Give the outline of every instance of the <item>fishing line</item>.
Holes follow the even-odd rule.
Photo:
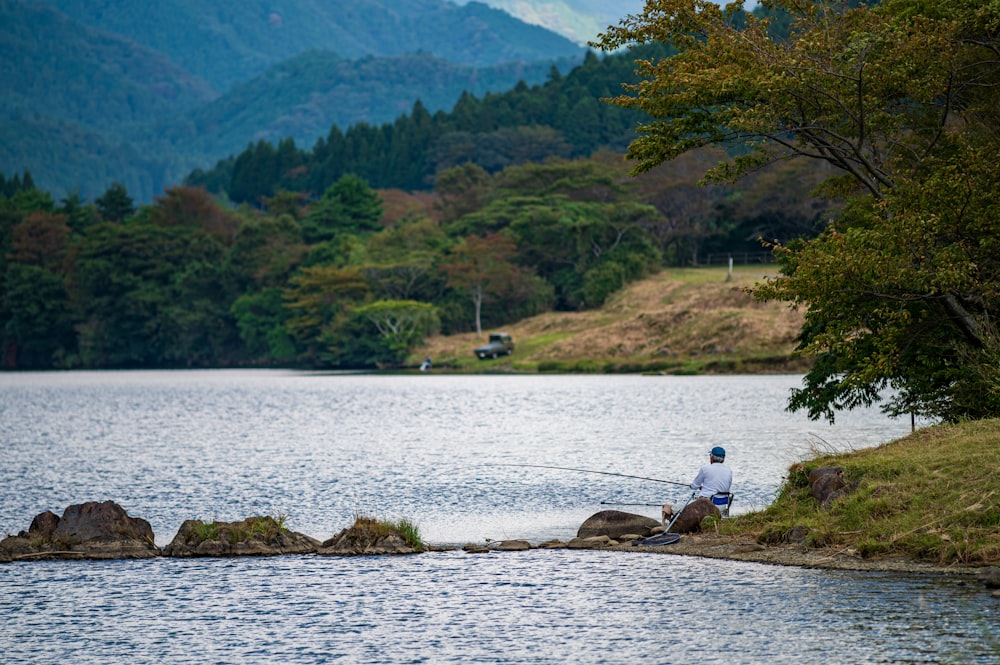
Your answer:
[[[490,467],[496,466],[505,467],[518,467],[539,468],[570,471],[605,475],[637,479],[686,487],[690,488],[690,484],[641,476],[610,472],[587,469],[545,465],[509,463],[497,463],[495,464],[487,464],[475,465]]]

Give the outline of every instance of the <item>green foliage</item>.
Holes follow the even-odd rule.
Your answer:
[[[551,157],[575,157],[587,155],[600,148],[624,148],[642,114],[600,106],[598,98],[618,90],[621,81],[634,80],[632,56],[612,55],[600,60],[591,54],[585,66],[576,68],[563,77],[549,77],[545,83],[532,86],[521,84],[505,94],[486,94],[479,100],[468,87],[449,113],[428,113],[425,95],[414,105],[411,112],[377,128],[369,123],[370,113],[344,131],[336,123],[309,153],[302,153],[302,169],[273,169],[273,148],[253,144],[236,157],[234,166],[224,160],[212,171],[200,171],[188,179],[193,185],[226,182],[216,171],[233,172],[224,189],[235,202],[255,202],[280,188],[317,192],[322,191],[345,174],[354,173],[376,188],[424,189],[432,185],[438,173],[473,163],[493,174],[509,166],[542,161]],[[593,112],[585,115],[577,112],[581,97],[588,99]],[[656,45],[638,51],[635,56],[663,52]],[[253,107],[243,102],[239,108]]]
[[[311,206],[302,224],[304,239],[311,244],[329,240],[340,234],[362,234],[379,230],[382,210],[380,197],[361,179],[356,176],[348,174],[343,176],[327,189],[320,200]]]
[[[191,187],[171,188],[149,205],[126,215],[130,198],[123,187],[111,186],[96,206],[72,195],[57,207],[46,193],[21,188],[0,202],[0,312],[9,325],[1,340],[7,365],[19,367],[164,367],[245,365],[331,367],[369,367],[401,364],[424,335],[439,329],[451,334],[481,327],[493,328],[552,309],[590,308],[661,265],[654,228],[662,214],[642,199],[649,182],[634,187],[619,160],[603,156],[589,160],[558,160],[509,168],[492,176],[474,165],[455,169],[442,179],[451,220],[442,225],[430,216],[438,210],[429,206],[393,219],[383,213],[382,197],[355,176],[346,176],[329,188],[326,210],[338,213],[327,232],[304,238],[303,226],[323,201],[308,203],[299,195],[284,191],[266,201],[267,210],[224,208],[202,190]],[[384,304],[404,302],[433,308],[434,314],[419,326],[420,333],[379,330],[376,320],[394,311]],[[110,218],[125,215],[121,222],[100,221],[102,208]]]
[[[436,307],[430,304],[413,301],[381,300],[355,308],[352,313],[353,317],[367,320],[377,332],[378,342],[372,350],[374,357],[367,359],[369,363],[384,363],[397,364],[403,361],[412,347],[422,342],[425,337],[436,333],[440,328],[440,322]]]
[[[420,536],[419,528],[417,524],[411,520],[405,518],[401,518],[394,523],[392,527],[401,534],[407,545],[417,550],[422,550],[425,546]]]
[[[357,515],[350,529],[356,539],[371,541],[394,533],[399,535],[408,546],[418,551],[423,551],[426,547],[420,536],[418,525],[410,519],[404,518],[395,521],[378,519],[362,515]]]
[[[25,191],[31,191],[35,189],[33,179],[29,171],[25,170],[23,177],[19,174],[15,173],[9,178],[5,178],[2,172],[0,172],[0,197],[10,199],[20,192]]]
[[[75,351],[75,339],[68,295],[63,277],[44,267],[13,263],[6,272],[0,304],[0,313],[5,313],[1,338],[4,342],[4,351],[8,362],[23,368],[37,368],[64,367],[71,364],[71,356]]]
[[[193,526],[193,532],[198,541],[202,542],[206,540],[214,540],[218,539],[220,530],[220,524],[214,520],[211,522],[205,522],[198,520]]]
[[[232,303],[231,312],[236,322],[246,355],[257,362],[266,364],[275,363],[288,363],[293,361],[298,353],[287,324],[289,313],[284,304],[281,288],[271,287],[257,293],[248,293],[240,296]]]
[[[81,361],[86,366],[101,367],[215,365],[232,357],[237,331],[228,313],[229,305],[223,269],[224,245],[197,225],[191,225],[169,218],[163,211],[162,225],[139,221],[124,225],[105,223],[94,226],[80,242],[71,282],[77,310]]]
[[[192,532],[197,542],[191,545],[196,545],[207,540],[218,540],[227,542],[231,545],[253,539],[257,539],[269,543],[273,543],[280,539],[283,533],[287,532],[285,525],[287,517],[281,513],[275,516],[257,516],[249,517],[239,522],[221,522],[214,520],[207,522],[196,520],[192,527]]]
[[[999,304],[995,191],[1000,183],[996,158],[1000,72],[996,67],[998,8],[995,3],[955,3],[945,6],[905,0],[874,5],[774,2],[759,16],[732,15],[714,3],[670,0],[649,6],[637,22],[609,29],[600,42],[606,49],[663,39],[677,49],[676,56],[640,64],[644,79],[613,100],[621,107],[644,111],[652,118],[628,149],[640,173],[704,146],[727,147],[732,156],[706,172],[710,181],[729,182],[769,164],[796,156],[822,160],[835,170],[820,187],[827,194],[845,198],[847,204],[837,219],[814,241],[774,243],[784,262],[784,273],[753,290],[759,299],[783,299],[807,309],[799,350],[815,359],[802,389],[794,393],[789,407],[832,420],[836,410],[881,402],[886,388],[894,389],[884,407],[892,414],[913,413],[951,421],[1000,415],[1000,340],[992,323]],[[772,30],[777,8],[790,16],[791,30]]]

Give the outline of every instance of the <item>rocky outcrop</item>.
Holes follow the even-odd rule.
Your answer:
[[[0,540],[0,561],[36,558],[92,559],[149,558],[159,555],[151,526],[146,520],[129,516],[121,506],[112,501],[77,503],[66,508],[61,518],[51,511],[42,512],[33,519],[28,530]]]
[[[812,495],[822,508],[828,508],[833,501],[855,490],[856,484],[848,484],[844,477],[844,471],[842,467],[822,467],[809,472],[808,481]]]
[[[696,533],[701,531],[703,520],[707,517],[721,517],[720,511],[708,498],[700,497],[687,504],[670,527],[670,532],[679,534]]]
[[[573,538],[566,544],[566,548],[571,549],[599,549],[617,546],[620,542],[611,538],[605,534],[596,536],[580,537]]]
[[[281,520],[268,516],[254,516],[235,522],[204,522],[200,520],[185,520],[175,537],[163,550],[163,556],[175,557],[269,556],[287,554],[304,554],[316,552],[320,545],[318,540],[284,528]]]
[[[316,553],[322,555],[338,555],[342,556],[388,554],[410,554],[424,551],[423,547],[408,543],[405,535],[384,522],[368,518],[359,517],[351,527],[344,529],[331,538],[321,543]]]
[[[991,590],[994,597],[1000,597],[1000,568],[992,566],[981,570],[976,574],[981,583]]]
[[[588,518],[578,529],[577,538],[586,539],[601,536],[606,536],[611,539],[618,540],[623,536],[629,534],[644,537],[650,535],[652,529],[661,526],[657,520],[645,516],[614,510],[606,510],[597,513]]]

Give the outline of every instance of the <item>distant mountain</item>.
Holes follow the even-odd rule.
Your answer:
[[[569,38],[580,45],[584,45],[593,40],[609,26],[617,26],[625,16],[641,14],[647,0],[483,0],[490,6],[502,10],[527,23],[540,26]],[[752,11],[757,5],[756,0],[749,0],[744,3],[745,10]],[[724,5],[729,0],[715,0],[717,4]],[[453,0],[460,5],[468,0]]]
[[[540,26],[564,36],[581,45],[593,40],[610,25],[616,25],[627,15],[640,14],[645,4],[644,0],[484,0],[489,6],[502,10],[527,23]],[[454,0],[459,4],[463,4],[465,0]]]
[[[0,0],[0,172],[10,175],[29,169],[36,183],[59,197],[75,189],[88,200],[100,195],[114,181],[122,182],[137,201],[148,201],[191,171],[244,148],[249,141],[291,136],[307,145],[337,124],[343,127],[357,122],[382,123],[409,111],[418,98],[430,112],[449,108],[465,89],[477,94],[510,89],[521,77],[529,84],[542,81],[555,62],[565,70],[585,52],[570,40],[477,2],[459,7],[443,0],[284,0],[163,0],[152,4],[129,0]]]
[[[96,122],[113,124],[143,122],[156,115],[193,107],[210,101],[218,95],[205,81],[194,76],[159,53],[123,38],[86,27],[47,7],[0,0],[0,114],[5,118],[43,116],[88,125]]]
[[[99,195],[116,179],[148,200],[171,172],[183,173],[184,160],[168,155],[157,155],[131,143],[127,136],[152,118],[173,116],[216,99],[217,93],[204,81],[188,73],[157,52],[124,39],[83,26],[52,9],[11,0],[0,0],[0,171],[9,176],[29,169],[38,185],[59,197],[75,188],[89,198]]]
[[[367,56],[389,56],[425,51],[450,61],[476,67],[512,61],[532,62],[581,54],[579,45],[554,32],[524,22],[477,1],[460,6],[444,0],[299,0],[277,3],[272,0],[159,0],[150,4],[133,0],[42,0],[85,25],[119,35],[157,50],[192,73],[205,79],[221,91],[238,82],[248,80],[276,63],[309,50],[327,50],[349,59]]]

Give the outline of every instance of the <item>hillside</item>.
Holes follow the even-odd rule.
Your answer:
[[[583,54],[579,46],[566,38],[538,26],[529,25],[501,11],[474,1],[460,7],[444,0],[354,0],[347,2],[300,0],[278,4],[263,0],[165,0],[151,4],[122,0],[107,0],[98,4],[88,0],[44,0],[48,4],[86,26],[123,37],[155,49],[190,72],[210,82],[219,92],[257,75],[278,62],[313,49],[332,51],[345,58],[356,59],[367,55],[389,56],[426,51],[450,61],[477,67],[512,61],[538,61]]]
[[[580,44],[585,44],[593,39],[610,25],[617,25],[624,16],[640,14],[645,4],[645,0],[618,0],[611,2],[604,0],[486,0],[486,4],[505,11],[528,23],[542,26],[566,36]],[[455,0],[457,4],[463,4],[464,0]]]
[[[343,128],[362,123],[377,125],[390,122],[411,111],[417,99],[431,112],[452,108],[464,91],[477,96],[513,88],[520,80],[532,83],[543,81],[555,66],[566,73],[575,64],[575,60],[506,63],[478,68],[449,61],[426,52],[394,56],[369,56],[356,60],[345,59],[330,51],[309,51],[277,64],[249,81],[237,85],[217,99],[194,110],[167,118],[151,133],[164,149],[185,153],[203,165],[244,150],[250,141],[266,140],[276,144],[286,138],[292,138],[300,148],[311,148],[318,138],[326,136],[333,125]]]
[[[50,118],[92,124],[97,118],[114,125],[140,122],[154,115],[167,114],[206,103],[217,95],[205,81],[192,75],[159,53],[122,37],[106,34],[79,24],[50,8],[6,1],[0,2],[0,74],[0,117],[43,115]]]
[[[722,537],[751,536],[758,545],[726,551],[710,539],[694,540],[686,552],[768,562],[842,568],[919,570],[920,564],[944,567],[948,571],[962,572],[964,566],[996,566],[1000,559],[1000,513],[995,499],[1000,489],[994,469],[1000,461],[1000,421],[993,419],[922,428],[907,437],[874,448],[838,454],[821,454],[790,467],[789,477],[774,503],[762,511],[745,514],[719,524]],[[849,492],[821,509],[813,497],[806,477],[814,469],[840,467]],[[969,464],[970,451],[976,451],[976,464]]]
[[[669,269],[627,287],[599,310],[580,312],[548,312],[503,328],[515,339],[516,348],[513,356],[483,361],[476,360],[471,350],[483,342],[472,333],[431,338],[411,356],[413,366],[430,354],[435,369],[459,371],[516,372],[522,371],[619,372],[662,371],[672,373],[724,372],[801,371],[805,362],[793,357],[794,339],[802,326],[802,314],[781,303],[757,303],[743,290],[776,269],[774,266],[736,266],[732,281],[726,281],[726,267]]]
[[[477,94],[507,90],[523,79],[530,84],[543,81],[557,61],[564,70],[582,57],[583,50],[568,39],[475,2],[460,8],[442,0],[366,0],[345,4],[303,0],[287,3],[278,11],[262,2],[175,0],[148,6],[120,0],[99,3],[58,0],[30,4],[21,0],[0,0],[0,130],[5,140],[0,149],[0,171],[8,175],[29,170],[36,183],[58,199],[75,190],[86,199],[98,198],[114,180],[123,184],[138,202],[147,203],[194,169],[207,166],[259,139],[293,136],[309,145],[336,125],[388,122],[411,109],[419,98],[431,112],[447,109],[466,89]]]

